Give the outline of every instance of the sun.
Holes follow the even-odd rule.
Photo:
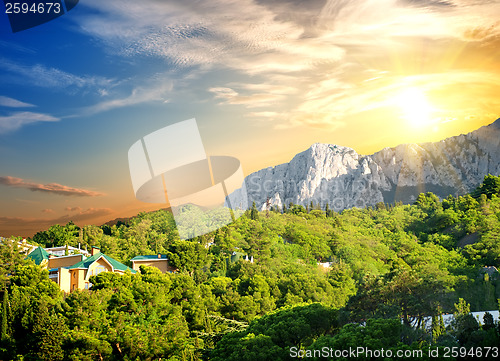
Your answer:
[[[404,119],[408,121],[411,126],[415,128],[422,128],[433,124],[432,113],[433,109],[424,92],[418,88],[412,87],[404,90],[397,96],[396,101],[397,106],[400,107]]]

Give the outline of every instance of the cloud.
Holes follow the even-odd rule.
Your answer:
[[[113,213],[113,210],[109,208],[95,208],[91,207],[84,210],[80,208],[76,214],[70,216],[68,215],[63,216],[58,219],[59,223],[62,220],[72,220],[76,222],[86,221],[87,220],[108,215]],[[80,207],[75,207],[78,208]]]
[[[104,195],[103,193],[82,189],[70,187],[58,184],[57,183],[41,184],[23,180],[24,179],[8,176],[0,176],[0,184],[12,187],[19,188],[23,188],[35,191],[66,196],[91,197],[101,196]]]
[[[251,112],[247,114],[248,116],[260,118],[274,118],[279,116],[279,113],[275,112],[265,111],[263,112]]]
[[[93,87],[108,87],[112,85],[113,80],[99,76],[93,76],[85,75],[81,76],[69,73],[59,69],[51,67],[47,67],[41,64],[30,65],[26,65],[11,61],[5,58],[0,58],[0,69],[20,76],[17,81],[24,84],[27,82],[32,85],[45,88],[67,89],[72,88],[79,89]]]
[[[456,5],[452,2],[454,1],[438,0],[400,0],[400,3],[405,4],[412,5],[420,7],[431,7],[435,6],[442,7],[452,7]]]
[[[284,129],[304,125],[317,128],[337,129],[346,125],[344,120],[360,113],[383,108],[391,108],[397,113],[401,112],[399,101],[401,94],[410,88],[417,88],[424,93],[429,95],[431,102],[435,99],[431,94],[447,94],[447,102],[439,101],[433,104],[432,114],[435,119],[446,119],[459,117],[464,118],[469,114],[481,114],[486,110],[492,112],[500,107],[500,99],[489,97],[489,94],[495,94],[500,93],[500,74],[494,74],[478,71],[451,71],[445,74],[440,73],[406,76],[385,72],[378,73],[374,78],[372,72],[366,72],[367,79],[355,85],[341,81],[338,74],[331,74],[328,78],[317,82],[306,91],[302,97],[303,101],[283,112],[250,112],[246,116],[273,119],[276,129]],[[465,87],[469,88],[467,93],[455,91]],[[480,104],[470,99],[484,99]],[[486,98],[491,103],[486,106]]]
[[[42,213],[46,213],[49,214],[54,213],[54,210],[47,208],[48,209],[44,209],[43,208]]]
[[[243,105],[247,108],[266,107],[275,106],[278,104],[282,104],[287,98],[287,96],[298,93],[298,89],[295,87],[284,85],[280,85],[268,83],[230,83],[228,87],[212,87],[207,90],[215,95],[213,96],[224,104]]]
[[[17,130],[23,126],[29,124],[40,122],[53,122],[58,121],[61,119],[50,115],[46,114],[31,112],[17,112],[7,116],[0,116],[0,134],[10,132]]]
[[[228,85],[246,90],[263,92],[273,94],[288,95],[297,93],[298,91],[295,87],[283,85],[276,84],[262,83],[230,83]]]
[[[32,104],[26,103],[9,97],[1,96],[0,97],[0,106],[17,108],[22,107],[34,107],[34,105]]]
[[[145,86],[138,86],[133,89],[129,95],[120,97],[116,97],[113,99],[103,101],[88,107],[83,110],[83,114],[93,114],[123,107],[144,103],[157,101],[166,102],[168,101],[167,97],[173,88],[173,83],[170,79],[166,79],[164,76],[159,79],[157,79]]]
[[[81,31],[101,41],[108,51],[125,56],[143,55],[164,60],[169,68],[188,73],[184,81],[196,79],[195,74],[215,72],[207,88],[219,104],[259,109],[246,115],[273,120],[278,128],[302,125],[318,127],[328,125],[335,127],[344,126],[343,118],[391,104],[386,99],[410,77],[421,75],[437,88],[435,81],[449,72],[461,76],[470,71],[464,66],[457,73],[456,62],[467,43],[477,43],[488,48],[491,54],[496,54],[497,42],[493,41],[500,33],[500,2],[483,0],[337,0],[316,1],[284,0],[216,0],[208,2],[190,2],[174,0],[168,2],[123,0],[118,3],[90,0],[81,5],[92,8],[92,15],[71,18],[77,21]],[[97,104],[88,111],[95,112],[161,99],[164,90],[154,85],[150,88],[143,84],[130,94]],[[221,70],[226,71],[221,79],[238,79],[238,82],[215,79]],[[484,85],[484,76],[475,76],[474,80]],[[399,74],[383,74],[398,68]]]
[[[217,87],[213,88],[210,88],[209,91],[215,94],[215,99],[221,99],[223,103],[237,105],[244,105],[249,108],[268,106],[285,99],[283,95],[278,94],[266,93],[255,93],[248,95],[242,95],[230,88],[224,87]]]
[[[497,36],[500,32],[500,21],[495,24],[490,25],[489,27],[480,26],[472,27],[474,28],[465,29],[464,34],[464,38],[468,40],[476,41],[480,41]]]
[[[82,208],[78,206],[74,207],[66,207],[65,210],[71,212],[81,212],[82,210]]]
[[[82,31],[103,41],[108,48],[127,55],[148,55],[166,59],[170,65],[179,68],[198,66],[204,69],[211,69],[218,67],[240,70],[249,73],[262,73],[268,71],[287,72],[308,69],[316,61],[327,58],[339,59],[342,55],[342,50],[332,44],[326,48],[316,39],[302,37],[305,31],[303,27],[290,21],[278,20],[278,15],[266,6],[251,0],[186,3],[180,0],[167,2],[150,1],[138,3],[130,0],[124,0],[119,3],[96,1],[87,1],[86,5],[98,10],[100,15],[77,18]]]

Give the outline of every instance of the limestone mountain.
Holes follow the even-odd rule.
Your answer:
[[[500,175],[500,118],[493,123],[470,133],[452,137],[436,142],[416,144],[402,144],[392,148],[385,148],[371,155],[358,155],[354,149],[337,145],[316,143],[306,150],[296,155],[290,162],[260,170],[246,177],[247,194],[238,190],[231,196],[238,205],[238,198],[247,197],[249,204],[255,203],[259,209],[266,209],[267,205],[276,205],[281,207],[290,203],[308,205],[311,201],[324,207],[328,203],[331,208],[337,211],[347,208],[374,205],[379,202],[391,203],[397,201],[409,203],[415,200],[419,193],[430,191],[443,198],[449,195],[460,195],[471,191],[478,186],[487,174]]]

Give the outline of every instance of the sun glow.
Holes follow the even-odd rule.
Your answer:
[[[406,119],[413,128],[422,128],[433,124],[433,120],[431,116],[433,109],[426,97],[424,92],[414,87],[406,89],[397,96],[396,103],[401,109],[404,119]]]

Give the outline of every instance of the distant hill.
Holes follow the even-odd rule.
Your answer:
[[[260,170],[246,177],[248,204],[255,202],[259,209],[264,210],[267,204],[281,207],[290,203],[308,205],[311,201],[324,207],[328,203],[330,208],[339,211],[346,208],[371,206],[379,202],[392,203],[399,200],[405,203],[413,202],[419,193],[431,191],[443,199],[450,194],[455,196],[470,192],[480,184],[486,174],[500,175],[500,118],[493,123],[470,133],[452,137],[435,143],[404,144],[391,148],[386,148],[371,155],[360,155],[350,148],[332,144],[314,144],[308,149],[298,154],[288,163]],[[243,197],[244,193],[238,190],[234,194],[237,199]]]
[[[101,225],[106,225],[111,226],[115,225],[119,222],[127,224],[130,219],[134,218],[134,216],[130,217],[120,217],[109,221]]]
[[[101,225],[106,225],[111,226],[115,225],[119,222],[127,224],[128,222],[136,216],[132,216],[130,217],[119,217],[104,223]],[[171,212],[171,208],[169,207],[167,208],[163,208],[158,210],[164,210],[168,212]]]

